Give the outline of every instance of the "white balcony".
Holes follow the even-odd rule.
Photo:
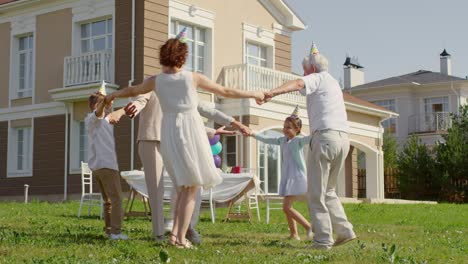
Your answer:
[[[438,133],[447,131],[451,127],[452,123],[451,116],[450,118],[450,113],[446,112],[437,112],[435,113],[426,113],[418,115],[413,115],[409,117],[409,134],[418,133]]]
[[[233,65],[224,67],[218,80],[222,85],[239,89],[253,91],[266,91],[279,86],[288,81],[298,79],[300,78],[300,76],[292,74],[258,66],[246,64],[241,64],[237,65]],[[306,98],[298,92],[290,93],[277,96],[272,100],[274,101],[286,103],[294,105],[298,104],[301,106],[305,106]]]
[[[65,57],[64,62],[64,87],[76,86],[95,83],[99,83],[103,80],[110,83],[113,83],[113,69],[112,50],[104,50],[106,51],[101,51],[82,54],[77,56],[73,56]]]

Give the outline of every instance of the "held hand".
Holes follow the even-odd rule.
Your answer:
[[[264,92],[265,97],[264,98],[264,102],[268,102],[271,101],[273,97],[273,93],[271,91],[268,91]]]
[[[250,128],[244,125],[238,121],[234,121],[231,123],[232,127],[233,127],[239,131],[245,136],[249,136],[251,135],[251,131]]]
[[[112,94],[110,94],[106,96],[104,100],[104,101],[107,106],[111,105],[113,101],[115,98],[116,97]]]
[[[261,105],[267,102],[271,101],[271,100],[273,96],[273,94],[269,91],[264,91],[266,92],[262,92],[263,96],[263,99],[261,100],[256,99],[257,104],[260,105]]]
[[[225,126],[223,126],[217,129],[216,130],[215,135],[221,135],[223,134],[228,135],[232,135],[236,133],[237,132],[233,131],[225,130]]]
[[[130,118],[134,118],[134,117],[137,112],[136,106],[131,102],[127,104],[124,109],[125,110],[125,114]]]
[[[114,125],[118,123],[120,120],[124,112],[117,110],[118,111],[111,112],[111,113],[107,115],[107,117],[109,121],[109,123]]]

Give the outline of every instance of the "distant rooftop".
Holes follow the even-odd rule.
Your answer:
[[[17,1],[15,0],[0,0],[0,5],[12,2]]]
[[[445,48],[441,54],[439,55],[443,57],[450,56],[451,56],[446,50]]]
[[[360,65],[357,58],[356,57],[350,58],[352,57],[347,56],[345,61],[343,65],[346,66],[353,66],[357,68],[362,68],[364,67]]]
[[[453,76],[441,74],[442,73],[424,70],[420,70],[415,72],[403,75],[388,78],[356,86],[350,88],[352,89],[358,89],[378,87],[396,85],[412,84],[417,85],[422,85],[436,83],[441,83],[445,82],[465,80],[465,79]]]

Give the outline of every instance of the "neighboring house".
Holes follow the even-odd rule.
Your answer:
[[[345,82],[345,89],[353,95],[398,113],[400,116],[382,122],[385,129],[396,137],[401,147],[410,135],[416,135],[426,144],[430,146],[444,139],[440,136],[445,133],[451,125],[450,113],[457,113],[460,106],[468,103],[468,80],[451,75],[451,56],[445,49],[440,55],[440,72],[421,70],[364,84],[364,75],[359,64],[348,57],[344,64]]]
[[[0,199],[17,199],[23,195],[23,184],[29,184],[30,195],[44,199],[68,199],[80,192],[80,161],[87,161],[87,140],[83,119],[88,112],[87,101],[88,95],[97,90],[102,79],[108,82],[108,92],[132,84],[138,84],[146,77],[160,72],[157,48],[185,26],[190,50],[186,68],[190,70],[200,72],[223,84],[249,90],[270,89],[299,76],[291,74],[291,33],[304,29],[305,25],[283,0],[249,0],[227,1],[194,0],[178,1],[170,0],[34,1],[23,0],[18,1],[0,1],[0,56],[4,63],[0,67]],[[382,136],[381,121],[396,114],[345,93],[352,147],[346,163],[346,169],[338,185],[340,196],[357,197],[356,148],[366,152],[367,166],[366,190],[368,198],[384,198]],[[305,98],[298,94],[281,95],[269,103],[259,107],[253,100],[230,100],[216,97],[212,94],[200,91],[199,98],[237,118],[254,129],[274,135],[280,133],[285,118],[290,115],[296,104],[301,106],[301,117],[304,123],[304,133],[308,135],[308,122],[305,109]],[[266,193],[277,193],[280,180],[280,162],[277,147],[260,144],[255,139],[238,136],[229,136],[222,139],[224,149],[222,155],[224,167],[238,165],[252,169],[263,181],[262,188]],[[119,166],[121,170],[139,169],[141,165],[137,156],[135,137],[138,125],[124,117],[115,128]],[[115,102],[114,107],[123,107],[128,101],[123,100]],[[212,122],[206,120],[206,125],[213,126]]]

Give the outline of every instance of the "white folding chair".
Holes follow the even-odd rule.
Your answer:
[[[103,211],[103,201],[101,193],[93,193],[93,181],[92,172],[89,167],[87,163],[81,162],[81,175],[82,189],[82,193],[78,215],[80,218],[82,209],[84,202],[88,207],[88,216],[90,215],[92,206],[100,206],[100,219],[102,219]]]
[[[258,196],[262,194],[262,191],[260,187],[260,182],[256,174],[256,170],[254,169],[246,168],[242,168],[240,173],[250,173],[252,174],[254,178],[255,188],[248,193],[248,201],[250,209],[251,210],[256,208],[258,221],[261,221],[259,205],[258,200]],[[240,212],[241,208],[241,203],[239,203],[237,208],[237,212]]]
[[[201,200],[202,204],[205,203],[205,204],[208,203],[209,205],[210,210],[211,218],[212,223],[215,223],[216,216],[215,215],[215,203],[213,200],[213,192],[211,187],[210,189],[202,191],[205,193],[209,192],[208,193],[208,200],[204,199]],[[203,193],[202,196],[204,196]]]

